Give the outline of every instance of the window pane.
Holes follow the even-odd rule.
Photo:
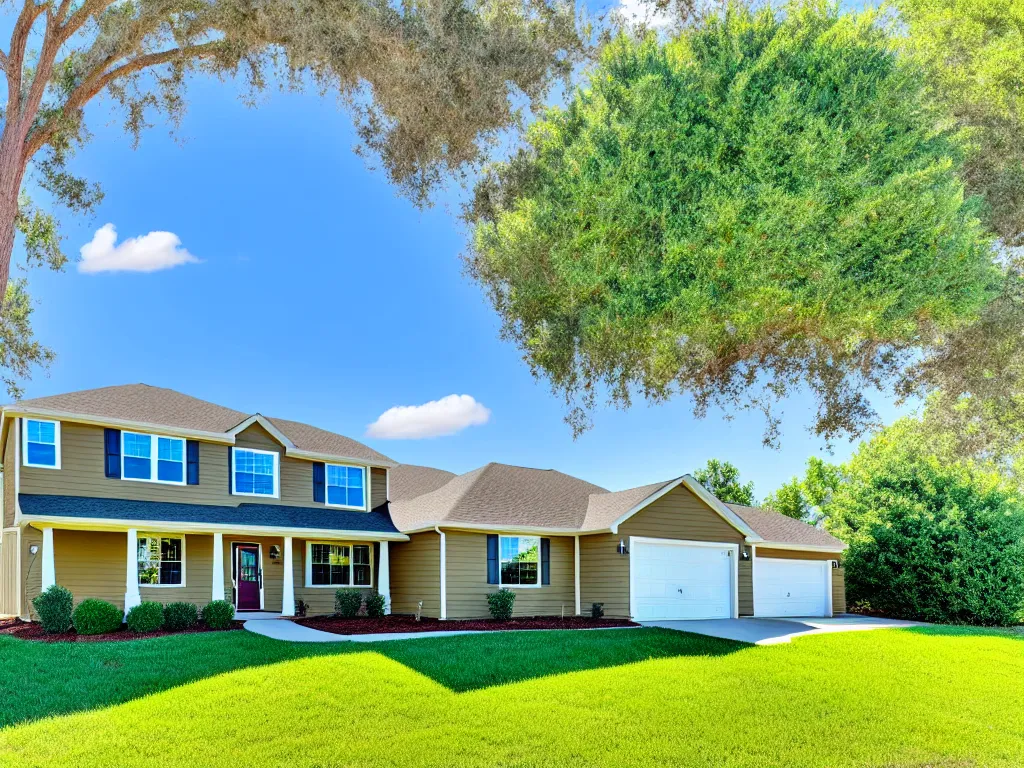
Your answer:
[[[181,584],[181,562],[163,562],[160,567],[160,584]]]
[[[501,568],[501,584],[519,584],[519,575],[518,564],[514,562],[503,562]]]
[[[27,420],[27,438],[29,442],[43,443],[51,445],[55,443],[55,435],[56,425],[52,422],[46,422],[31,420]]]
[[[367,545],[357,545],[353,547],[353,563],[367,565],[370,563],[370,553],[369,555],[370,547]]]
[[[254,493],[254,475],[249,472],[236,472],[235,487],[236,492],[241,493]]]
[[[183,465],[179,462],[173,462],[160,460],[158,463],[158,479],[162,481],[171,482],[181,482],[183,479]]]
[[[241,493],[274,496],[274,456],[270,454],[263,454],[243,449],[234,449],[235,481],[235,491]]]
[[[350,467],[348,474],[348,486],[354,488],[361,489],[363,485],[363,470],[359,468]]]
[[[272,475],[254,474],[253,492],[262,495],[274,495],[274,479]]]
[[[123,433],[124,452],[125,456],[144,458],[148,459],[151,455],[151,439],[149,435],[142,435],[131,433]]]
[[[349,488],[347,494],[347,506],[363,507],[363,494],[361,488]]]
[[[124,475],[126,478],[141,479],[150,479],[151,473],[151,463],[149,458],[139,458],[125,455],[124,460]]]
[[[538,570],[536,562],[519,562],[519,572],[520,584],[538,584]]]
[[[161,540],[161,560],[181,561],[181,539],[173,538],[165,538]]]
[[[359,586],[370,586],[371,582],[371,570],[369,565],[355,565],[353,569],[354,571],[354,585]]]
[[[346,489],[334,486],[328,486],[327,493],[327,503],[331,504],[344,505],[347,503]]]
[[[55,445],[46,445],[38,443],[29,442],[27,446],[27,460],[29,464],[52,466],[56,466],[56,449]]]
[[[330,585],[330,566],[323,564],[312,564],[312,584],[317,585]]]
[[[340,585],[349,585],[349,568],[347,564],[345,565],[331,565],[331,584]]]

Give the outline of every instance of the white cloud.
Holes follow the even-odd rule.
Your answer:
[[[137,238],[130,238],[118,244],[116,228],[112,223],[107,223],[95,233],[92,240],[80,249],[81,257],[78,268],[80,272],[90,273],[117,271],[153,272],[188,263],[198,263],[198,259],[182,247],[178,236],[170,232],[155,231]]]
[[[615,11],[623,20],[632,24],[638,24],[642,23],[651,28],[659,29],[670,26],[675,19],[670,10],[658,11],[651,0],[622,0]]]
[[[471,396],[451,394],[438,400],[415,406],[396,406],[385,411],[367,430],[367,436],[388,439],[416,439],[452,435],[470,426],[486,424],[490,417],[491,411]]]

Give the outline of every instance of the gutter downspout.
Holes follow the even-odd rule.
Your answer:
[[[440,620],[447,620],[447,615],[446,575],[446,535],[436,524],[433,529],[439,534],[440,540]]]

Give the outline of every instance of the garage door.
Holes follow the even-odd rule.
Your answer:
[[[757,558],[754,570],[754,614],[759,617],[820,617],[828,614],[828,578],[831,566],[829,561],[790,560],[769,558]]]
[[[631,585],[631,612],[635,620],[664,620],[726,618],[732,617],[734,555],[731,547],[685,545],[668,540],[633,540],[630,549]]]

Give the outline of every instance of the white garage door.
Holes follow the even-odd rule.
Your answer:
[[[732,618],[734,556],[731,547],[714,545],[708,546],[686,545],[667,540],[633,540],[630,549],[631,585],[631,612],[635,620],[662,620]]]
[[[828,578],[831,565],[829,561],[788,560],[769,558],[757,558],[754,570],[754,614],[759,617],[818,617],[828,615]]]

